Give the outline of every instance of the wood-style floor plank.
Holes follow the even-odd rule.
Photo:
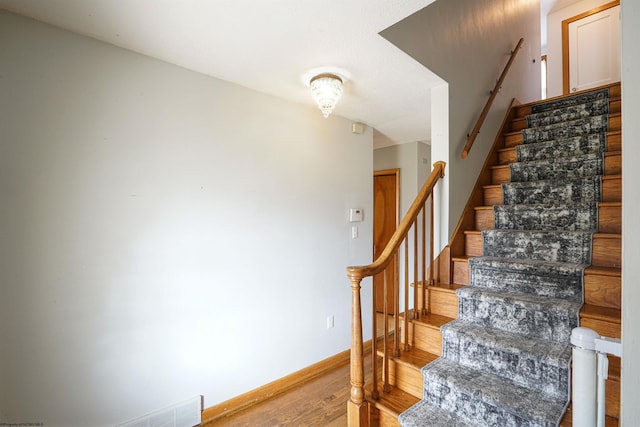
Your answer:
[[[203,427],[238,426],[264,427],[283,426],[306,426],[343,427],[347,425],[347,402],[350,396],[350,368],[348,363],[328,373],[267,401],[258,404],[237,413],[202,424]],[[371,358],[368,353],[365,357],[365,373],[366,381],[370,381],[371,365]],[[377,323],[378,327],[378,335],[382,335],[383,315],[379,314]],[[389,326],[391,331],[394,326],[394,320],[390,317]]]

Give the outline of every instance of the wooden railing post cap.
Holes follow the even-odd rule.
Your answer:
[[[365,276],[365,274],[362,269],[365,267],[353,266],[349,266],[351,267],[347,267],[347,275],[353,286],[354,284],[359,285]]]

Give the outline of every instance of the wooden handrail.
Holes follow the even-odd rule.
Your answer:
[[[355,266],[347,267],[348,278],[353,279],[368,277],[375,275],[381,272],[387,267],[391,260],[393,255],[397,250],[417,218],[433,188],[439,179],[444,177],[444,170],[446,163],[442,161],[437,161],[434,165],[432,172],[420,191],[398,227],[390,239],[387,245],[378,258],[371,264],[364,266]]]
[[[419,284],[417,260],[418,256],[418,236],[419,216],[422,212],[422,261],[425,265],[425,232],[426,202],[431,196],[431,215],[433,219],[433,191],[438,180],[444,176],[445,162],[440,161],[433,164],[433,170],[379,257],[370,265],[347,267],[347,274],[351,282],[352,296],[352,323],[350,379],[351,389],[348,404],[348,426],[367,426],[368,412],[368,405],[365,400],[364,381],[364,349],[362,326],[362,306],[360,294],[361,282],[365,277],[370,277],[383,273],[384,300],[383,375],[383,392],[389,392],[389,348],[391,344],[388,339],[389,332],[387,294],[393,295],[395,323],[394,330],[393,355],[398,357],[400,344],[399,329],[399,283],[400,247],[405,243],[404,275],[405,279],[404,291],[405,311],[403,331],[404,351],[408,350],[407,324],[410,311],[408,306],[409,278],[409,235],[412,228],[414,229],[413,243],[414,247],[414,301],[413,316],[417,317],[426,312],[424,293],[427,285],[433,283],[433,244],[431,239],[430,267],[428,283],[425,276],[426,266],[423,265],[422,276],[422,311],[418,310],[417,295]],[[371,395],[373,399],[378,399],[377,350],[376,293],[374,288],[373,295],[373,315],[372,324],[373,328],[372,349],[372,378],[373,388]],[[430,220],[430,234],[433,235],[433,220]],[[387,269],[393,260],[393,271]]]
[[[472,131],[468,136],[467,141],[461,155],[461,159],[466,159],[471,148],[487,115],[492,104],[514,60],[517,53],[521,47],[521,46],[525,38],[520,38],[515,48],[511,53],[510,58],[496,84],[495,88],[490,92],[490,96],[481,113]]]

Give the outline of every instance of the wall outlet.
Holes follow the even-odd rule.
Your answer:
[[[326,325],[327,323],[327,329],[335,328],[334,327],[334,315],[329,315],[327,318]]]

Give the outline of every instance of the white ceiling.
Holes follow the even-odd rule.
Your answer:
[[[374,128],[374,147],[414,141],[430,141],[430,88],[443,82],[438,77],[381,37],[378,33],[436,0],[0,0],[0,9],[4,9],[202,73],[291,101],[315,107],[307,86],[309,77],[316,71],[330,69],[342,71],[348,78],[343,96],[333,114],[364,123]],[[582,0],[540,0],[543,50],[546,43],[546,14]]]
[[[199,72],[295,102],[315,107],[304,78],[313,70],[324,67],[335,67],[346,72],[349,79],[345,85],[345,92],[333,114],[364,123],[375,128],[374,146],[378,147],[398,143],[430,140],[430,87],[441,82],[439,78],[381,37],[378,33],[436,0],[121,0],[0,0],[1,8]]]

